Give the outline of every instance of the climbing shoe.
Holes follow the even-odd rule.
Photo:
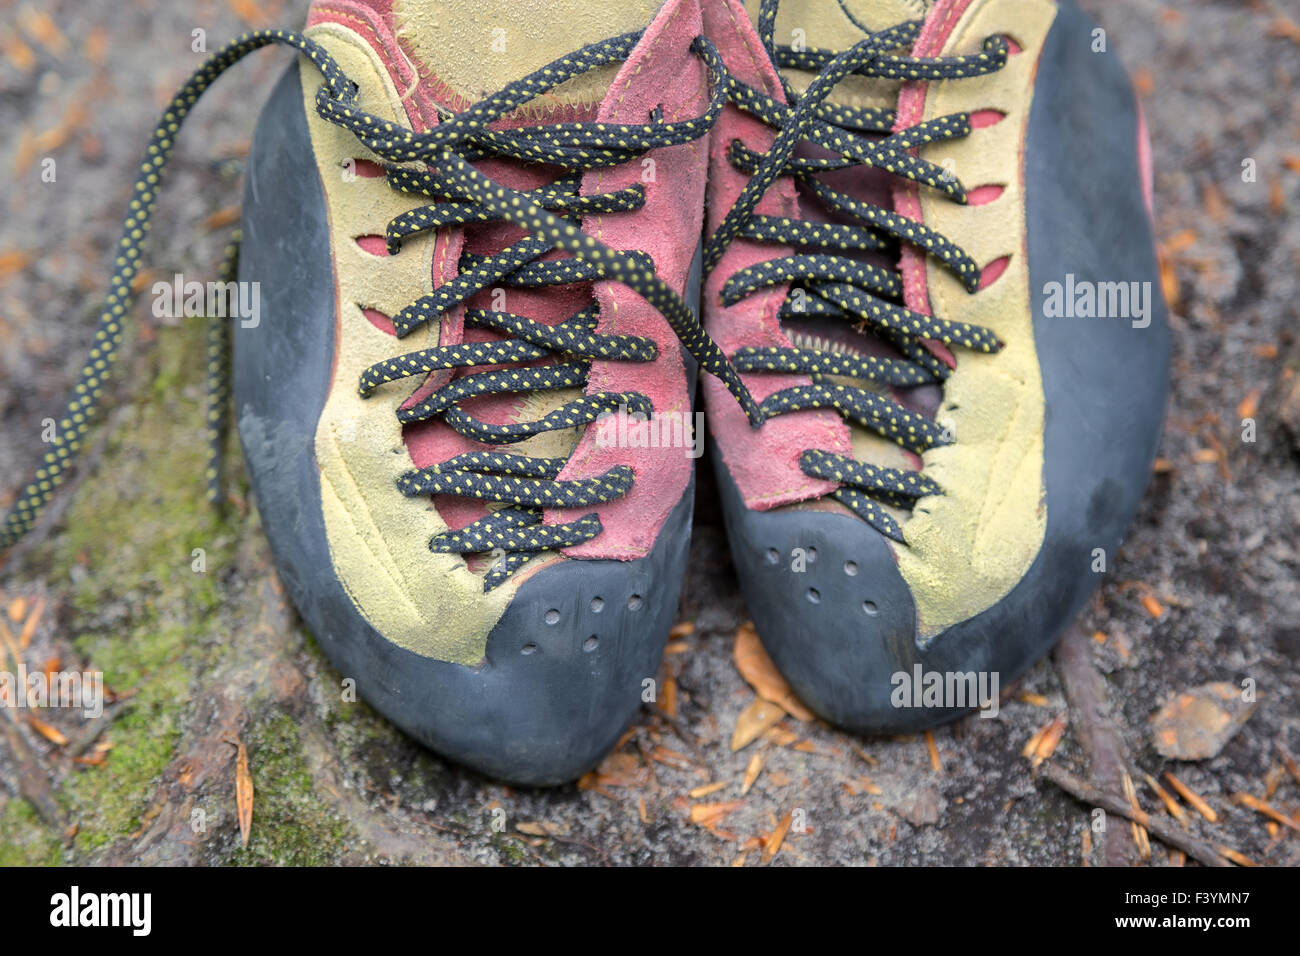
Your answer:
[[[728,103],[712,133],[703,306],[706,329],[739,371],[767,420],[755,430],[723,389],[706,381],[707,422],[734,562],[762,643],[799,696],[826,719],[861,732],[901,732],[932,726],[978,706],[996,709],[996,695],[1046,652],[1096,588],[1138,506],[1161,432],[1168,386],[1169,335],[1152,236],[1148,148],[1137,101],[1120,62],[1072,0],[758,0],[707,5],[706,29],[725,61]]]

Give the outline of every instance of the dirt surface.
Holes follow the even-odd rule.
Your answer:
[[[512,790],[450,765],[402,737],[363,704],[341,700],[339,681],[282,597],[242,477],[224,516],[203,507],[203,333],[194,320],[156,320],[144,301],[106,430],[42,541],[0,570],[1,611],[15,636],[35,616],[24,665],[103,670],[109,688],[135,696],[78,764],[18,713],[24,746],[0,737],[0,862],[346,863],[371,861],[584,864],[760,864],[787,814],[792,822],[773,864],[1058,864],[1101,863],[1104,842],[1132,840],[1122,820],[1088,837],[1089,809],[1033,775],[1020,750],[1035,732],[1068,710],[1058,664],[1044,660],[1008,695],[997,720],[969,717],[926,738],[862,739],[788,716],[777,732],[733,754],[731,729],[755,696],[732,662],[733,635],[746,616],[726,547],[711,474],[701,473],[691,568],[679,619],[695,626],[664,660],[678,692],[676,717],[649,708],[621,750],[583,785],[538,792]],[[1172,772],[1218,811],[1215,825],[1193,817],[1192,830],[1259,863],[1300,863],[1300,838],[1231,798],[1245,791],[1294,818],[1300,810],[1300,781],[1284,772],[1280,747],[1300,755],[1300,539],[1298,448],[1279,423],[1283,396],[1294,392],[1300,259],[1300,131],[1300,38],[1268,3],[1091,3],[1112,48],[1135,72],[1155,145],[1157,222],[1174,301],[1174,386],[1159,467],[1135,525],[1080,626],[1114,712],[1108,720],[1140,773]],[[246,27],[239,15],[265,10],[268,23],[298,27],[306,3],[0,2],[0,126],[12,132],[0,150],[4,211],[0,223],[0,501],[6,506],[39,458],[41,419],[56,413],[84,358],[136,163],[161,106],[197,63],[192,30],[205,29],[209,50]],[[149,263],[160,277],[213,274],[227,231],[218,212],[238,202],[240,164],[261,100],[287,59],[264,52],[216,86],[180,137],[154,226]],[[1154,749],[1148,718],[1175,693],[1206,682],[1254,680],[1259,708],[1216,757],[1194,763],[1165,760]],[[243,847],[238,826],[234,737],[246,744],[254,792],[251,838]],[[1088,776],[1076,712],[1051,762]],[[736,802],[710,829],[691,820],[692,806]],[[764,762],[753,789],[741,796],[741,779],[755,754]],[[44,715],[71,736],[84,730],[76,717]],[[1152,812],[1160,803],[1140,777],[1137,797]],[[1255,441],[1243,441],[1242,417],[1256,420]],[[1167,847],[1153,842],[1153,864],[1169,862]],[[689,791],[716,781],[725,786],[694,799]],[[44,159],[55,160],[55,182],[42,181]]]

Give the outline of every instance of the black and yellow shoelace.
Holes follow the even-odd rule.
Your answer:
[[[163,169],[181,123],[208,85],[244,56],[271,43],[292,47],[308,57],[325,79],[314,100],[318,116],[353,133],[364,146],[384,160],[390,187],[438,200],[397,217],[387,228],[388,249],[396,254],[403,238],[426,230],[506,220],[529,235],[494,256],[461,255],[459,276],[392,316],[399,338],[492,285],[528,287],[606,280],[625,284],[657,308],[704,371],[718,375],[756,425],[763,417],[741,380],[685,302],[659,277],[646,254],[613,250],[580,230],[582,214],[637,210],[645,201],[641,184],[604,195],[580,196],[581,171],[629,162],[648,150],[693,141],[708,132],[725,103],[724,69],[715,48],[701,36],[693,46],[713,78],[714,94],[703,116],[666,123],[657,114],[641,125],[583,122],[494,130],[489,124],[569,79],[600,66],[627,59],[640,34],[612,38],[563,57],[421,134],[358,109],[358,89],[321,46],[300,34],[257,30],[222,48],[186,82],[166,110],[153,135],[131,198],[113,274],[90,355],[41,467],[14,503],[0,532],[0,551],[30,530],[78,451],[93,417],[119,344]],[[511,336],[498,341],[441,346],[402,355],[367,368],[359,385],[362,396],[395,381],[446,369],[521,363],[565,355],[567,362],[496,369],[452,380],[398,416],[405,423],[438,416],[466,438],[494,445],[521,441],[543,431],[579,427],[620,406],[651,414],[649,399],[633,392],[585,395],[532,422],[498,426],[475,420],[457,405],[477,395],[585,387],[591,360],[653,361],[658,351],[648,338],[596,334],[597,309],[593,304],[555,327],[506,312],[477,309],[466,312],[465,323]],[[624,495],[633,484],[631,469],[620,465],[593,479],[557,481],[565,461],[482,451],[403,475],[398,488],[407,495],[453,494],[507,505],[463,529],[434,537],[431,549],[459,553],[506,552],[485,576],[485,590],[496,586],[520,565],[540,552],[588,541],[602,530],[596,513],[559,525],[542,525],[542,509],[588,507]],[[218,451],[227,419],[229,323],[216,320],[210,333],[208,423]],[[511,190],[487,178],[470,164],[491,155],[564,168],[568,174],[529,193]],[[207,475],[210,495],[218,494],[221,462],[215,457]],[[233,278],[237,249],[231,246],[222,269],[222,279]],[[570,260],[537,261],[553,249],[569,253]]]
[[[759,154],[738,141],[730,144],[729,161],[751,179],[704,248],[704,269],[714,270],[729,244],[738,238],[816,250],[772,259],[737,271],[723,284],[722,303],[730,306],[759,289],[790,282],[780,318],[816,316],[847,319],[894,346],[902,360],[818,348],[746,347],[730,357],[741,372],[771,371],[809,375],[812,384],[781,389],[760,405],[765,418],[803,409],[828,408],[918,454],[948,441],[936,422],[866,388],[834,381],[843,376],[885,386],[909,387],[943,382],[951,370],[922,344],[927,338],[981,352],[997,351],[1001,345],[987,328],[921,314],[903,307],[901,274],[853,259],[852,252],[873,251],[896,253],[902,242],[922,248],[955,274],[969,293],[979,289],[980,269],[961,249],[930,227],[830,188],[817,174],[853,166],[872,167],[937,190],[958,203],[967,201],[963,186],[942,167],[911,154],[915,147],[970,135],[969,114],[946,115],[895,132],[896,111],[878,108],[851,108],[826,101],[838,83],[851,74],[888,80],[944,80],[983,75],[1002,68],[1009,52],[1004,38],[989,38],[979,54],[938,58],[901,57],[892,51],[912,47],[924,23],[911,21],[876,33],[843,52],[777,46],[773,39],[778,0],[763,0],[758,31],[776,69],[799,69],[818,74],[802,95],[785,86],[787,105],[727,75],[727,97],[736,107],[779,130],[770,150]],[[919,472],[870,465],[846,456],[809,448],[800,458],[803,473],[841,484],[832,495],[887,537],[903,542],[899,524],[878,502],[908,509],[918,498],[942,492],[933,480]],[[824,223],[755,214],[754,210],[767,189],[782,175],[792,176],[803,190],[854,224]],[[803,142],[834,155],[824,158],[795,154]]]

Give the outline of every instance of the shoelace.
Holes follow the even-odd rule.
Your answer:
[[[270,44],[288,45],[308,57],[325,78],[314,100],[319,117],[352,132],[363,145],[386,161],[387,180],[394,189],[444,200],[404,213],[388,225],[389,252],[397,252],[403,238],[432,228],[505,220],[525,230],[529,236],[494,256],[462,256],[459,276],[392,317],[399,338],[495,283],[529,286],[609,279],[626,285],[656,307],[703,370],[719,376],[756,426],[763,416],[735,371],[683,300],[658,276],[648,255],[612,250],[579,229],[584,212],[635,210],[645,202],[643,186],[597,196],[579,196],[581,170],[619,165],[651,149],[695,140],[707,132],[725,104],[724,69],[715,48],[701,36],[692,46],[710,73],[715,91],[705,115],[674,123],[652,117],[648,124],[570,123],[496,131],[489,124],[565,81],[599,66],[626,59],[641,35],[632,33],[594,44],[543,67],[421,134],[358,109],[358,88],[319,44],[294,32],[262,30],[246,34],[218,51],[181,87],[154,131],[132,195],[107,296],[87,362],[36,477],[19,495],[0,531],[0,550],[5,550],[29,531],[71,465],[98,407],[107,373],[116,355],[163,169],[181,123],[209,84],[245,56]],[[650,414],[648,398],[634,393],[587,394],[534,422],[494,426],[469,417],[456,403],[470,396],[585,386],[592,359],[651,361],[657,353],[653,342],[644,338],[597,334],[594,304],[555,327],[506,312],[470,310],[465,323],[514,336],[500,341],[434,347],[378,363],[363,373],[361,395],[396,380],[450,368],[525,362],[563,354],[576,362],[493,370],[453,380],[398,416],[404,423],[439,415],[461,434],[481,442],[506,445],[548,430],[576,427],[620,406]],[[407,495],[456,494],[509,505],[462,529],[433,538],[431,549],[456,553],[507,552],[485,575],[487,591],[539,552],[585,542],[602,531],[596,513],[559,525],[542,525],[542,507],[585,507],[612,500],[632,488],[633,475],[626,465],[578,482],[556,480],[566,461],[478,451],[403,476],[398,487]],[[230,323],[216,320],[210,330],[208,424],[215,452],[207,474],[210,498],[219,496],[222,439],[227,420]],[[552,184],[524,193],[492,181],[469,164],[488,155],[554,165],[573,171]],[[234,277],[238,245],[231,244],[221,270],[223,280]],[[554,248],[571,254],[572,260],[537,262]]]
[[[795,68],[818,74],[801,96],[786,85],[787,106],[728,75],[728,99],[740,109],[780,131],[765,155],[736,142],[729,148],[729,161],[751,179],[704,248],[704,269],[713,270],[730,243],[738,238],[828,251],[779,257],[736,271],[722,287],[722,304],[730,306],[763,287],[792,283],[779,316],[844,318],[890,342],[904,358],[891,359],[817,348],[746,347],[730,357],[741,372],[775,371],[808,375],[812,384],[784,389],[769,396],[760,406],[765,418],[803,409],[828,408],[918,454],[949,441],[941,425],[869,389],[835,382],[833,376],[850,377],[886,387],[943,383],[951,370],[922,344],[927,339],[982,352],[994,352],[1002,346],[987,328],[921,314],[903,307],[901,274],[852,259],[854,251],[895,251],[901,242],[920,247],[954,273],[970,293],[979,289],[980,269],[961,249],[930,227],[830,188],[816,177],[820,173],[861,164],[928,186],[963,204],[966,190],[946,169],[909,153],[915,147],[970,135],[969,113],[935,118],[897,132],[895,110],[853,108],[826,102],[836,85],[849,74],[891,80],[942,80],[984,75],[1003,67],[1009,48],[1002,37],[989,38],[978,55],[927,58],[895,55],[891,51],[913,46],[924,22],[906,22],[874,34],[844,52],[776,46],[773,39],[778,0],[762,0],[758,31],[776,70]],[[919,472],[870,465],[846,456],[809,448],[799,459],[804,474],[840,483],[833,495],[885,536],[903,542],[899,524],[879,503],[907,509],[920,497],[942,493],[935,481]],[[754,209],[768,188],[782,175],[789,175],[827,207],[862,225],[816,222],[755,214]],[[797,156],[796,148],[806,141],[835,155],[828,158]]]

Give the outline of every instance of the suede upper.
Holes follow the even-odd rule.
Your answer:
[[[499,308],[498,294],[506,296],[509,310],[554,325],[568,318],[594,297],[601,309],[597,332],[643,336],[656,342],[658,359],[646,363],[594,360],[586,392],[636,392],[649,397],[657,414],[688,415],[691,405],[685,368],[675,334],[654,307],[616,283],[602,282],[536,289],[486,289],[412,336],[397,341],[389,318],[414,300],[456,277],[462,253],[490,255],[521,236],[520,229],[501,223],[466,230],[448,228],[407,238],[398,255],[389,256],[382,241],[387,222],[418,203],[388,187],[371,155],[346,132],[319,119],[311,105],[317,80],[303,72],[303,102],[331,221],[338,297],[334,382],[317,429],[315,452],[322,471],[322,503],[335,571],[367,620],[390,640],[419,654],[470,664],[482,659],[485,640],[520,583],[565,557],[554,553],[536,560],[485,596],[481,580],[483,562],[428,550],[429,539],[487,514],[481,501],[445,495],[429,500],[403,496],[393,488],[398,476],[414,468],[435,466],[461,453],[496,449],[464,437],[436,418],[402,428],[395,415],[465,371],[436,372],[416,388],[383,388],[362,400],[354,384],[365,367],[416,348],[497,339],[496,333],[464,327],[465,308]],[[326,47],[361,88],[364,108],[421,130],[437,126],[439,109],[463,107],[471,93],[460,78],[433,73],[449,54],[432,58],[426,20],[463,38],[456,56],[497,57],[506,82],[571,49],[576,41],[556,26],[551,7],[530,12],[552,26],[541,31],[521,4],[504,21],[505,38],[474,32],[484,19],[459,17],[436,0],[320,0],[311,9],[308,34]],[[533,107],[503,121],[505,126],[578,120],[643,123],[654,113],[668,121],[700,115],[709,101],[705,70],[690,45],[703,28],[697,0],[674,0],[603,15],[601,29],[646,33],[594,103],[563,85],[542,115]],[[550,508],[543,522],[556,525],[596,511],[605,530],[567,552],[573,557],[630,560],[647,555],[690,479],[692,459],[682,447],[647,447],[598,441],[597,428],[545,432],[511,447],[515,453],[569,459],[559,481],[597,476],[617,465],[632,466],[636,480],[628,495],[572,513]],[[636,212],[586,216],[583,229],[613,248],[644,251],[670,286],[684,290],[700,232],[707,140],[650,151],[641,161],[585,174],[582,193],[608,193],[639,182],[646,190],[645,206]],[[487,396],[465,400],[466,409],[481,419],[499,424],[536,419],[576,396],[573,389],[526,395]],[[484,160],[484,172],[514,189],[536,188],[549,178],[544,171],[511,162]]]

